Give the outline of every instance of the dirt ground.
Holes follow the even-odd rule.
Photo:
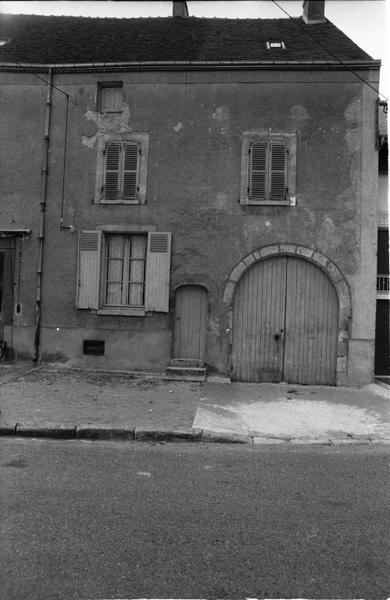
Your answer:
[[[70,369],[53,366],[42,366],[32,367],[31,364],[0,365],[0,390],[1,422],[17,421],[37,423],[46,422],[70,424],[106,424],[117,425],[148,426],[154,429],[166,427],[191,427],[201,394],[201,384],[189,382],[173,382],[146,375],[142,376]]]

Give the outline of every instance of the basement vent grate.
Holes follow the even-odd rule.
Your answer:
[[[83,353],[86,355],[104,355],[105,349],[105,341],[101,340],[84,340],[83,343]]]

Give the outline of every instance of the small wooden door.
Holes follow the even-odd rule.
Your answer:
[[[336,369],[336,356],[338,321],[338,298],[333,285],[329,279],[318,267],[300,258],[281,256],[256,263],[242,277],[235,292],[233,318],[232,378],[236,380],[251,382],[275,382],[286,381],[291,383],[335,385]]]
[[[12,315],[14,307],[14,286],[15,256],[15,238],[5,238],[0,240],[0,341],[4,340],[4,327],[12,325]]]
[[[174,351],[174,358],[203,360],[205,353],[206,324],[207,312],[207,291],[203,286],[193,285],[183,285],[177,289],[175,299]]]

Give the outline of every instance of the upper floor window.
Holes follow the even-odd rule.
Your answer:
[[[98,84],[98,106],[97,108],[99,112],[112,112],[114,113],[122,111],[123,97],[123,82],[102,82]]]
[[[269,133],[263,134],[248,133],[243,134],[241,172],[241,184],[240,203],[245,204],[268,204],[272,205],[285,204],[295,204],[296,142],[296,134],[277,134]]]
[[[146,197],[147,166],[149,137],[147,133],[137,133],[114,134],[106,134],[99,139],[95,203],[117,203],[140,204],[145,203]]]

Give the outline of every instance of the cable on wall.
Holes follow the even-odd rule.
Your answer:
[[[330,55],[335,59],[343,66],[359,79],[366,85],[376,92],[380,96],[385,99],[386,103],[389,99],[385,96],[376,88],[368,82],[349,66],[345,64],[343,60],[338,57],[335,53],[330,50],[321,42],[305,27],[302,24],[298,19],[291,16],[276,0],[271,1],[284,13],[309,36]]]

